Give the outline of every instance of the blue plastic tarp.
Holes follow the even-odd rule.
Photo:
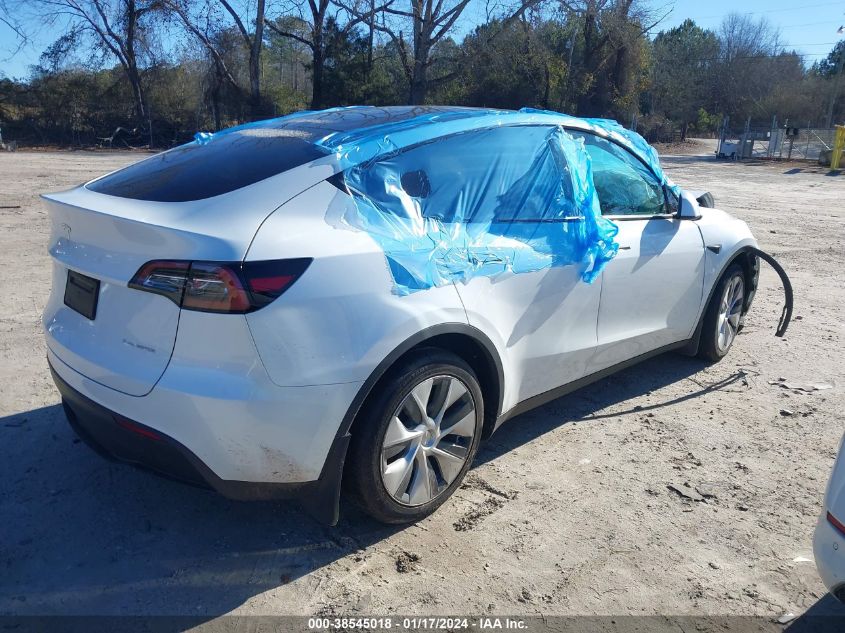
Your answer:
[[[330,134],[314,142],[335,159],[354,202],[340,220],[342,227],[367,232],[384,251],[397,293],[404,294],[484,276],[538,271],[555,266],[578,266],[584,281],[590,284],[618,251],[616,224],[602,216],[590,156],[581,137],[587,131],[622,146],[643,161],[642,170],[650,171],[657,188],[671,185],[662,172],[656,152],[641,136],[608,119],[581,119],[549,111],[526,109],[518,111],[458,108],[424,113],[410,118]],[[211,143],[216,136],[266,123],[260,122],[212,134],[198,133],[195,143]],[[607,205],[624,207],[631,191],[614,191]],[[275,120],[277,124],[320,113],[302,112]],[[334,108],[355,113],[356,108]]]
[[[640,137],[609,120],[584,120],[550,112],[525,109],[519,112],[459,109],[327,136],[319,143],[336,155],[355,206],[342,217],[345,225],[368,232],[384,251],[399,294],[507,272],[521,273],[568,265],[579,266],[584,282],[591,283],[618,250],[616,224],[602,217],[591,170],[591,160],[582,140],[576,139],[563,128],[571,123],[611,138],[647,162],[658,179],[665,182],[655,151]]]

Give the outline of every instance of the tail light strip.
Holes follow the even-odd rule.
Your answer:
[[[183,309],[208,312],[242,314],[257,310],[271,303],[290,287],[304,272],[311,263],[310,257],[296,259],[272,260],[249,262],[225,262],[170,260],[155,260],[145,263],[134,276],[128,285],[132,288],[165,296]]]
[[[828,521],[832,525],[845,537],[845,525],[840,521],[829,511],[827,511],[826,517]]]

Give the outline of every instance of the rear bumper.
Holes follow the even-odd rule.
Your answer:
[[[133,464],[169,478],[202,487],[213,489],[229,498],[244,500],[291,498],[305,493],[318,482],[267,483],[225,480],[219,477],[189,449],[171,437],[155,429],[125,417],[98,404],[73,388],[59,376],[51,364],[50,368],[53,379],[62,397],[62,402],[68,421],[80,438],[101,456],[111,460]]]
[[[221,385],[214,380],[214,373],[207,371],[186,381],[182,372],[168,370],[149,395],[137,398],[112,390],[79,374],[48,350],[48,362],[71,426],[86,443],[104,457],[136,465],[176,480],[215,490],[226,497],[238,500],[297,499],[316,519],[332,525],[338,521],[340,485],[350,435],[339,432],[340,423],[360,385],[354,384],[283,388],[243,375],[244,390],[224,390],[231,382],[224,374]],[[201,387],[202,393],[189,390],[191,385]]]
[[[813,544],[815,561],[819,574],[828,590],[841,601],[845,602],[845,536],[834,527],[826,518],[827,512],[825,508],[819,519],[814,535]]]

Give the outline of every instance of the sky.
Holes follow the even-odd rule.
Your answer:
[[[732,12],[745,13],[756,19],[763,17],[780,30],[785,46],[802,54],[807,65],[826,56],[837,41],[845,36],[837,34],[837,29],[845,24],[845,1],[803,0],[716,0],[699,1],[679,0],[661,5],[659,0],[652,5],[657,11],[662,6],[671,13],[654,31],[671,28],[680,24],[689,16],[701,27],[716,30],[724,16]]]
[[[783,40],[788,49],[794,49],[801,53],[807,65],[826,56],[840,37],[836,31],[841,26],[845,26],[845,0],[836,1],[808,0],[740,0],[652,0],[652,6],[657,15],[667,16],[654,30],[652,36],[660,30],[677,26],[687,18],[691,18],[702,27],[716,29],[724,16],[732,12],[746,13],[755,18],[764,17],[780,29]],[[15,38],[8,27],[0,22],[0,76],[27,78],[30,66],[36,64],[42,51],[55,40],[59,33],[49,28],[33,24],[35,33],[30,44],[16,51]],[[485,1],[476,0],[475,6],[470,8],[465,15],[466,20],[461,31],[471,31],[471,20],[483,17]]]

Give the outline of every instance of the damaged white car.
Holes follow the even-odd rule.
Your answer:
[[[822,579],[829,592],[841,602],[845,602],[845,436],[843,436],[825,494],[823,508],[814,535],[814,555],[817,568]]]
[[[52,220],[53,291],[44,314],[48,358],[69,419],[78,434],[101,453],[242,499],[296,497],[328,523],[337,522],[341,483],[373,517],[386,522],[412,522],[432,512],[458,488],[483,440],[509,418],[655,354],[674,349],[715,361],[729,352],[755,293],[760,253],[747,224],[711,207],[712,198],[685,193],[665,178],[654,151],[641,138],[610,121],[579,119],[551,112],[484,110],[447,107],[354,107],[296,114],[209,134],[68,191],[44,195]],[[789,322],[790,300],[778,332]]]

